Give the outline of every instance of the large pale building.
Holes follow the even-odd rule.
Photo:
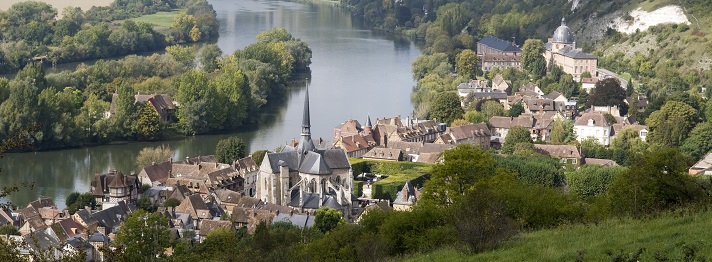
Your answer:
[[[544,55],[546,59],[548,69],[550,69],[554,66],[560,66],[564,72],[572,75],[575,81],[580,81],[581,76],[584,72],[588,72],[593,76],[595,76],[597,69],[597,57],[591,54],[585,53],[581,49],[576,47],[574,36],[570,28],[566,26],[565,19],[562,18],[561,25],[555,30],[552,38],[546,43]]]
[[[301,138],[296,147],[288,146],[281,152],[267,154],[262,162],[258,176],[256,197],[265,202],[290,207],[301,212],[313,212],[322,207],[330,207],[341,211],[348,220],[352,206],[353,175],[351,167],[345,151],[341,149],[317,149],[312,140],[310,130],[309,97],[307,90],[305,100],[303,116]]]

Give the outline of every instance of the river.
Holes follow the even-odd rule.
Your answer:
[[[345,120],[352,118],[364,122],[368,113],[373,118],[410,114],[413,109],[409,98],[414,82],[411,77],[410,64],[420,53],[420,48],[410,40],[383,33],[371,31],[359,17],[353,16],[346,10],[326,4],[297,3],[281,1],[245,0],[208,0],[214,7],[221,25],[218,44],[224,53],[231,53],[256,41],[255,37],[259,32],[275,27],[284,27],[296,37],[308,43],[313,52],[311,68],[312,74],[308,81],[310,92],[312,137],[332,140],[334,127]],[[86,192],[90,190],[90,181],[96,173],[116,169],[127,174],[136,169],[135,158],[142,148],[151,146],[168,145],[175,150],[174,159],[213,154],[215,146],[220,139],[231,136],[237,136],[249,143],[250,152],[261,149],[273,149],[299,136],[305,85],[303,81],[292,86],[283,101],[262,110],[259,125],[248,131],[222,135],[204,135],[173,141],[123,144],[40,152],[7,154],[0,161],[0,186],[15,185],[24,182],[35,182],[34,189],[23,188],[8,198],[13,204],[22,206],[39,197],[52,197],[60,208],[64,208],[64,200],[70,192]]]

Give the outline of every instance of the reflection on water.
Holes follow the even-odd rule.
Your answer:
[[[420,52],[419,48],[407,39],[370,30],[362,21],[340,8],[327,5],[304,4],[278,1],[235,0],[209,0],[216,10],[221,24],[218,44],[226,55],[255,42],[255,34],[274,27],[284,27],[296,37],[306,41],[314,53],[311,68],[312,73],[309,81],[313,136],[332,140],[334,126],[349,118],[364,121],[368,113],[373,119],[411,113],[410,92],[414,83],[411,77],[410,64]],[[54,197],[57,204],[63,208],[66,195],[74,191],[85,192],[90,189],[90,181],[95,173],[116,169],[127,174],[136,169],[134,161],[141,148],[149,146],[168,145],[175,150],[174,159],[181,159],[190,156],[213,154],[215,146],[220,139],[235,135],[248,142],[251,151],[262,149],[273,149],[299,136],[305,84],[303,80],[290,87],[283,100],[275,102],[261,110],[259,124],[231,134],[207,135],[172,141],[101,146],[34,153],[8,154],[1,161],[0,186],[13,185],[22,182],[36,182],[35,190],[26,190],[13,194],[10,200],[15,204],[24,205],[40,196]]]

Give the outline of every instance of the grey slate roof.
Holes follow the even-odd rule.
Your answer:
[[[323,172],[331,172],[331,169],[345,169],[350,168],[350,164],[346,155],[342,149],[329,149],[325,150],[317,150],[308,152],[301,166],[299,166],[297,155],[297,151],[291,151],[275,153],[268,153],[267,156],[273,173],[279,173],[279,162],[280,160],[289,166],[290,171],[296,171],[313,174],[329,174]]]
[[[569,46],[567,46],[557,51],[560,54],[571,58],[578,59],[597,59],[597,57],[593,55],[584,52],[573,48]]]
[[[481,39],[478,43],[486,45],[491,48],[502,51],[503,52],[522,52],[520,48],[514,45],[510,42],[503,40],[497,38],[492,36],[485,36],[485,37]]]
[[[561,24],[555,31],[553,35],[553,39],[552,42],[557,43],[573,43],[574,41],[574,36],[570,29],[565,23],[565,19],[563,18],[562,17]]]
[[[305,208],[316,209],[320,208],[319,203],[320,199],[319,198],[319,194],[315,193],[304,193],[304,203],[303,207]],[[342,210],[343,206],[339,205],[335,198],[331,195],[325,194],[324,199],[322,203],[322,207],[329,207]],[[290,201],[289,205],[295,207],[300,207],[300,192],[298,189],[292,191],[291,201]]]
[[[317,153],[313,152],[307,152],[305,157],[299,168],[299,173],[314,174],[323,175],[332,173],[332,171],[326,163],[321,155]]]
[[[315,217],[310,215],[298,214],[281,213],[276,215],[274,219],[272,220],[272,224],[279,222],[287,222],[292,224],[302,229],[306,227],[310,227],[313,225]]]

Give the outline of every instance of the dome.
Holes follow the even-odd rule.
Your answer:
[[[558,27],[555,31],[553,37],[552,42],[557,43],[562,43],[569,44],[574,42],[574,39],[573,34],[568,26],[566,26],[564,17],[561,21],[561,26]]]

